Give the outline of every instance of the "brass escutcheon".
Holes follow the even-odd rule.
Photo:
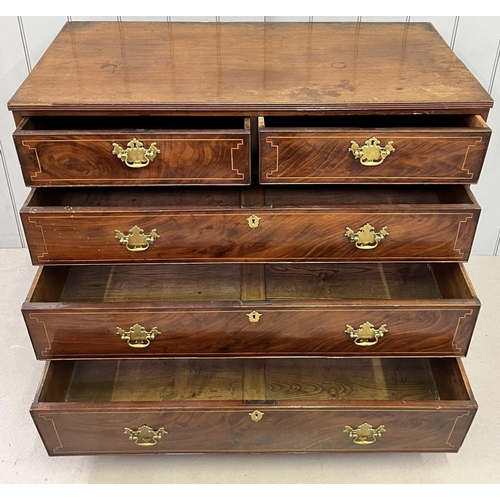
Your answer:
[[[130,440],[134,441],[136,445],[143,446],[153,446],[157,444],[157,441],[161,439],[163,435],[168,434],[162,426],[156,432],[150,427],[146,425],[142,425],[135,431],[129,428],[125,427],[123,432],[128,435]]]
[[[256,410],[250,413],[249,414],[249,415],[254,422],[257,422],[261,420],[264,414],[265,413],[258,411],[260,410]]]
[[[246,314],[248,318],[251,323],[257,323],[262,315],[263,314],[256,312],[258,311],[253,311],[251,312]]]
[[[130,252],[138,252],[147,250],[160,235],[156,233],[156,229],[151,230],[150,234],[144,234],[144,230],[136,225],[129,230],[128,235],[118,230],[115,230],[115,239],[118,239],[120,243],[124,245]]]
[[[376,166],[381,164],[395,149],[393,145],[393,141],[389,141],[385,147],[380,147],[380,141],[374,136],[364,142],[366,143],[361,147],[359,145],[356,141],[351,141],[351,145],[348,151],[352,152],[353,156],[358,159],[363,166]]]
[[[385,426],[381,425],[375,429],[371,425],[367,423],[363,423],[356,430],[349,426],[345,426],[344,433],[346,433],[349,438],[353,439],[353,442],[360,445],[367,445],[375,443],[378,437],[381,437],[382,433],[386,432]]]
[[[258,227],[260,222],[261,218],[254,214],[251,214],[247,219],[249,227],[253,229]]]
[[[149,346],[152,340],[162,333],[154,326],[148,333],[142,325],[136,324],[126,331],[119,327],[115,327],[117,328],[116,334],[121,336],[121,339],[126,341],[130,347],[137,348],[145,348]]]
[[[378,342],[379,338],[383,337],[385,333],[388,333],[387,325],[385,324],[381,325],[377,330],[370,322],[366,321],[366,322],[360,325],[358,329],[354,329],[351,325],[346,325],[345,333],[349,335],[351,339],[354,339],[354,344],[361,346],[369,346],[374,345]]]
[[[133,138],[127,145],[127,149],[123,149],[118,143],[112,143],[113,149],[111,153],[115,155],[130,168],[142,168],[147,166],[156,156],[160,151],[156,146],[156,142],[151,143],[149,148],[145,149],[142,142],[135,138]]]
[[[379,232],[375,232],[374,226],[366,222],[356,233],[350,227],[346,227],[346,231],[344,234],[351,242],[355,243],[356,248],[366,250],[368,250],[376,248],[381,240],[388,236],[387,226],[382,227]]]

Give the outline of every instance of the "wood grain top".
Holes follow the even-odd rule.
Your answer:
[[[424,111],[487,109],[492,106],[492,99],[429,23],[190,23],[126,22],[72,22],[66,24],[35,68],[7,105],[13,111],[133,113],[141,111],[199,113],[215,113],[345,112]]]

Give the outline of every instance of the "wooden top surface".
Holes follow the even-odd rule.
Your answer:
[[[413,111],[437,110],[486,109],[492,106],[491,98],[429,23],[218,23],[68,22],[9,103],[9,109],[19,111],[70,112],[87,111],[110,112],[155,111],[180,112],[295,112],[404,110]]]

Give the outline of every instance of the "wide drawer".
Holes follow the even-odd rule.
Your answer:
[[[276,264],[182,265],[168,264],[123,266],[46,266],[40,270],[22,310],[35,351],[37,359],[85,358],[248,356],[466,356],[480,306],[479,302],[461,264],[415,264]]]
[[[259,186],[244,188],[160,187],[108,188],[35,188],[20,213],[34,264],[58,263],[197,262],[248,262],[409,261],[463,261],[468,259],[480,212],[480,208],[467,186],[345,186]]]
[[[241,117],[33,117],[23,119],[13,135],[25,181],[27,186],[118,185],[209,184],[250,184],[250,119]]]
[[[53,361],[48,364],[31,412],[49,455],[106,454],[274,452],[379,452],[383,451],[456,452],[460,447],[476,412],[477,406],[460,361],[452,358],[430,359],[412,359],[234,360],[183,360]]]
[[[492,131],[480,116],[431,115],[401,116],[348,116],[272,117],[260,118],[259,125],[260,160],[260,183],[282,183],[438,183],[448,184],[455,183],[470,184],[478,181]]]

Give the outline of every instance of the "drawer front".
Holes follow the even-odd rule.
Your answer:
[[[250,130],[241,130],[228,133],[223,131],[170,133],[151,133],[131,136],[131,133],[89,135],[21,134],[14,136],[19,158],[27,186],[116,185],[210,184],[217,185],[250,185]],[[137,139],[142,144],[133,143],[131,139]]]
[[[80,308],[60,304],[58,309],[35,310],[25,308],[23,312],[37,359],[154,357],[163,356],[266,356],[273,355],[343,356],[464,356],[467,352],[480,306],[464,307],[451,307],[444,304],[440,307],[389,307],[384,308],[336,307],[325,310],[314,308],[270,308],[258,303],[238,310],[233,309],[185,311],[154,310],[131,303],[128,309],[111,304],[104,310],[90,307]]]
[[[32,406],[32,415],[49,455],[181,453],[288,452],[378,452],[384,451],[456,452],[461,446],[475,413],[475,408],[447,408],[445,401],[441,409],[339,409],[302,409],[249,406],[244,408],[210,409],[196,408],[149,410],[116,409],[45,411]],[[365,423],[371,427],[364,435],[360,428]],[[140,426],[149,427],[138,434]],[[355,440],[365,442],[359,445]]]
[[[420,130],[400,132],[373,130],[330,131],[304,132],[287,129],[269,131],[264,128],[260,132],[260,182],[269,184],[310,183],[439,183],[460,183],[467,184],[477,182],[483,164],[491,133],[488,128],[477,131],[473,129],[455,133]],[[375,136],[382,150],[372,148],[372,156],[366,149],[362,150],[368,140]],[[356,141],[359,147],[355,154],[350,150],[352,141]],[[383,156],[388,151],[383,148],[391,142],[394,150]]]
[[[246,211],[227,213],[208,213],[128,214],[107,212],[95,214],[75,213],[41,214],[33,210],[22,212],[22,219],[33,263],[150,262],[198,262],[331,261],[390,261],[413,260],[438,261],[464,261],[468,259],[478,219],[479,210],[379,213],[375,212],[307,211],[256,209]],[[378,241],[373,240],[363,243],[364,235],[369,238],[366,222],[371,225]],[[353,233],[359,235],[359,249]],[[350,237],[347,228],[353,228]],[[140,229],[145,236],[137,235]]]

